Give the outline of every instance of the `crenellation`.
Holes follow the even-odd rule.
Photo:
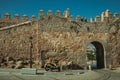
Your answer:
[[[76,22],[81,22],[81,19],[79,15],[77,15],[76,20]]]
[[[93,23],[94,22],[94,18],[90,18],[90,22]]]
[[[59,17],[60,17],[60,11],[58,9],[56,12],[56,16]]]
[[[101,21],[103,22],[107,22],[108,24],[111,20],[112,22],[113,17],[112,19],[112,14],[108,8],[105,12],[102,12],[101,17]]]
[[[108,23],[110,22],[112,18],[112,14],[108,8],[105,13],[105,22]]]
[[[50,16],[51,18],[52,14],[52,10],[48,10],[47,16]]]
[[[95,20],[96,20],[97,23],[102,22],[100,20],[100,16],[96,16]]]
[[[42,19],[44,16],[44,10],[40,10],[39,15],[40,15],[40,19]]]
[[[104,17],[104,22],[102,23],[109,23],[109,17],[104,16],[106,17]]]
[[[110,23],[113,19],[119,19],[119,14],[117,13],[114,14],[114,18],[112,16],[112,12],[111,14],[110,10],[107,9],[105,12],[102,12],[101,17],[101,19],[99,15],[99,18],[97,15],[95,19],[95,20],[91,18],[90,21],[91,22],[105,22]],[[17,23],[21,21],[18,14],[15,14],[12,20],[10,17],[10,15],[11,14],[7,13],[5,14],[3,20],[2,17],[0,21],[3,21],[1,20],[6,21],[12,21],[17,22]],[[69,21],[74,20],[72,19],[70,20],[71,16],[70,18],[70,12],[69,8],[67,8],[64,13],[64,17],[67,18],[68,18]],[[83,18],[79,16],[76,17],[76,22],[88,22],[88,19]],[[40,15],[40,19],[43,19],[45,17],[44,14],[44,10],[40,10],[39,15]],[[22,22],[27,21],[28,21],[28,16],[24,15],[22,17]],[[48,16],[53,16],[52,10],[48,10],[47,15]],[[58,9],[55,14],[55,16],[63,17],[60,15],[60,11]],[[106,18],[107,17],[109,18]]]
[[[114,13],[114,19],[119,19],[119,14],[118,13]]]
[[[107,17],[110,17],[111,12],[110,11],[108,8],[105,13],[106,18]]]
[[[10,20],[11,18],[9,13],[5,13],[4,18],[4,20]]]
[[[35,15],[32,15],[31,19],[32,21],[36,21],[36,19]]]
[[[20,21],[20,18],[18,14],[14,14],[13,21],[18,22]]]
[[[69,16],[68,20],[71,22],[72,20],[73,22],[73,16],[71,16],[73,15]]]
[[[112,20],[113,19],[112,14],[111,12],[109,15],[109,20]]]
[[[64,11],[64,17],[67,18],[69,17],[70,13],[70,11],[68,7],[67,10]]]
[[[22,22],[28,21],[28,16],[24,14],[22,17]]]
[[[37,23],[36,16],[34,15],[32,15],[31,19],[32,25],[37,25]]]
[[[101,22],[104,22],[105,12],[102,12],[101,17]]]

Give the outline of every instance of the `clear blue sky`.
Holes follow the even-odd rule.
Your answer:
[[[29,19],[32,15],[36,15],[34,16],[38,17],[38,14],[39,10],[43,9],[47,14],[48,9],[49,10],[52,10],[55,15],[56,10],[60,10],[61,11],[61,15],[63,15],[64,10],[67,8],[71,9],[70,10],[71,16],[72,14],[75,18],[78,15],[89,18],[91,17],[95,17],[96,15],[100,15],[101,13],[107,9],[109,9],[112,13],[117,12],[120,14],[120,0],[0,0],[0,14],[2,18],[5,12],[6,14],[6,12],[10,13],[13,18],[13,14],[19,13],[18,14],[21,16],[25,14],[29,16]]]

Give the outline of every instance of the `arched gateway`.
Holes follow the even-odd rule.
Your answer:
[[[110,55],[108,56],[109,55],[106,56],[107,53],[105,52],[108,52],[107,43],[101,40],[97,39],[91,39],[93,40],[89,40],[87,44],[86,42],[86,46],[87,48],[88,44],[92,44],[95,48],[96,50],[95,54],[96,56],[96,66],[94,66],[98,69],[106,68],[109,67],[110,61],[111,63],[110,59]],[[87,56],[87,55],[86,54],[86,56]]]
[[[100,42],[96,41],[94,41],[90,43],[93,44],[95,46],[96,50],[96,60],[97,64],[96,65],[97,69],[104,68],[105,67],[104,58],[104,50],[103,46]]]

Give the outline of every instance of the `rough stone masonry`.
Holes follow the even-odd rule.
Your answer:
[[[98,58],[98,66],[102,64],[103,62],[103,68],[109,68],[110,64],[113,67],[119,67],[120,65],[120,21],[119,14],[115,13],[113,17],[112,13],[108,10],[107,10],[101,14],[101,18],[100,16],[96,16],[95,21],[92,17],[89,22],[88,20],[89,19],[78,16],[76,17],[76,21],[73,20],[73,16],[70,16],[69,9],[65,10],[63,17],[58,9],[56,12],[56,14],[54,17],[52,12],[50,9],[47,13],[47,15],[44,15],[44,11],[40,9],[39,16],[40,18],[37,20],[35,16],[32,16],[31,20],[28,20],[28,16],[27,15],[23,15],[22,20],[20,20],[19,15],[15,14],[13,18],[11,18],[11,15],[7,13],[4,16],[4,18],[0,18],[0,67],[17,68],[28,67],[29,63],[30,44],[29,37],[33,37],[32,41],[33,47],[32,46],[33,67],[39,68],[40,63],[41,64],[43,65],[43,62],[50,62],[54,60],[54,59],[58,59],[61,65],[62,64],[67,64],[67,62],[71,62],[71,61],[75,64],[80,66],[81,67],[85,67],[86,65],[86,48],[89,43],[93,43],[93,45],[97,48],[98,54],[97,52]]]

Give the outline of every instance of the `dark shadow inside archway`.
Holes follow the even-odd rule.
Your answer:
[[[90,43],[93,44],[95,46],[96,50],[96,68],[99,69],[106,67],[104,65],[104,50],[103,46],[100,42],[94,41]]]

